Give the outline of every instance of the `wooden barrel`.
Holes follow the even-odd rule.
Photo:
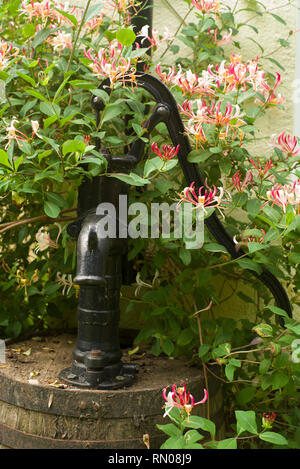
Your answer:
[[[6,364],[0,367],[0,448],[27,449],[146,449],[145,440],[149,435],[150,449],[158,449],[166,438],[164,434],[156,428],[156,424],[169,423],[169,418],[163,418],[163,404],[162,390],[166,386],[186,381],[188,389],[197,401],[202,399],[204,383],[201,370],[188,367],[185,361],[158,357],[156,358],[146,352],[129,355],[126,350],[122,361],[133,362],[139,365],[140,369],[135,382],[131,387],[116,391],[88,390],[62,386],[58,379],[58,373],[72,362],[72,352],[77,337],[66,334],[56,337],[46,337],[40,341],[32,339],[21,343],[10,345],[7,350]],[[219,381],[209,375],[210,411],[220,433],[223,427],[222,400],[222,390]],[[206,404],[197,406],[193,410],[193,414],[205,416]]]

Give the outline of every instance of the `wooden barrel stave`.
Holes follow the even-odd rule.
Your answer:
[[[188,389],[199,401],[203,396],[203,378],[201,370],[187,367],[183,361],[172,360],[172,371],[164,371],[164,366],[169,367],[171,361],[166,358],[158,359],[151,357],[146,373],[142,372],[131,388],[115,391],[102,391],[71,388],[62,389],[53,387],[46,383],[32,384],[24,379],[24,367],[30,369],[30,364],[19,365],[13,374],[6,369],[0,370],[0,448],[86,448],[109,449],[146,449],[142,436],[148,434],[150,438],[150,447],[157,450],[165,439],[165,435],[157,429],[156,424],[168,423],[168,419],[163,417],[163,404],[162,391],[165,386],[186,380]],[[219,381],[209,375],[210,409],[212,417],[221,433],[223,429],[222,401],[222,389]],[[206,416],[206,404],[193,408],[193,415]],[[65,364],[61,360],[57,360],[55,377]],[[62,354],[66,361],[71,359],[71,348],[68,353]],[[39,361],[42,376],[43,362]],[[8,367],[13,367],[13,363],[8,363]],[[151,379],[151,372],[155,378]],[[38,355],[40,361],[42,356]]]

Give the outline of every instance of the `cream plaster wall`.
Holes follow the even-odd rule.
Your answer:
[[[276,66],[266,59],[262,61],[264,68],[274,72],[279,71],[282,78],[280,89],[281,94],[285,96],[285,110],[272,110],[257,123],[261,137],[267,137],[274,133],[278,134],[284,131],[293,132],[294,124],[293,83],[295,79],[296,67],[296,41],[295,34],[289,36],[291,47],[277,50],[279,45],[278,38],[287,39],[289,30],[294,32],[297,28],[297,10],[293,7],[286,7],[286,0],[261,0],[268,9],[285,20],[288,26],[284,26],[270,15],[261,18],[257,17],[251,22],[259,31],[258,35],[248,27],[244,27],[237,39],[240,43],[243,59],[246,60],[267,55],[271,53],[272,57],[281,63],[285,71],[280,70]],[[162,33],[166,25],[174,34],[190,7],[182,0],[154,0],[154,26]],[[248,316],[253,314],[254,307],[234,296],[215,309],[214,313],[230,316],[242,315]],[[258,155],[268,154],[270,150],[267,141],[260,140],[255,143],[254,150]],[[248,8],[255,5],[255,0],[238,0],[238,8]],[[239,22],[245,22],[254,15],[244,11],[239,14],[238,18]],[[238,289],[243,291],[249,296],[256,298],[253,289],[246,289],[242,286]],[[189,49],[184,47],[180,41],[176,41],[181,47],[181,55],[190,53]],[[228,284],[224,290],[224,297],[230,296],[231,288]],[[228,0],[220,3],[234,6],[237,0]],[[263,47],[264,54],[260,49],[250,38],[251,37]],[[185,19],[185,24],[193,20],[193,13]],[[75,3],[84,6],[87,0],[80,0]],[[234,48],[230,45],[226,47],[229,53],[233,52]],[[217,281],[218,288],[222,288],[222,279]],[[166,55],[165,59],[172,59],[173,55]],[[298,308],[296,316],[300,318],[300,313]],[[238,49],[235,53],[241,53]],[[92,1],[97,4],[97,0]],[[159,58],[156,54],[155,58]]]

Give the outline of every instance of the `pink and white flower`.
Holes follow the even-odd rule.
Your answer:
[[[298,145],[298,141],[296,137],[291,135],[286,132],[283,132],[278,136],[277,141],[277,143],[275,139],[276,135],[274,133],[271,137],[271,142],[272,146],[281,150],[281,151],[287,155],[287,158],[291,157],[295,157],[300,155],[300,148],[296,149]]]
[[[151,146],[152,150],[155,154],[159,156],[160,159],[165,162],[170,160],[176,156],[179,150],[179,145],[176,146],[178,147],[173,147],[169,145],[163,145],[162,150],[164,151],[162,152],[161,152],[156,142],[154,142]]]
[[[186,391],[186,387],[185,383],[178,388],[175,382],[172,387],[172,391],[167,393],[167,388],[164,388],[163,393],[163,397],[166,402],[165,407],[165,412],[164,417],[169,414],[174,407],[184,410],[187,415],[187,421],[189,421],[190,413],[191,415],[192,410],[196,405],[203,404],[207,401],[208,397],[208,393],[206,389],[204,389],[204,396],[201,401],[195,402],[194,397],[190,393]]]
[[[206,188],[202,185],[196,192],[195,187],[194,181],[190,186],[184,188],[184,189],[180,195],[179,193],[180,201],[178,202],[178,206],[185,202],[192,204],[194,209],[202,211],[207,214],[206,207],[213,208],[215,207],[219,209],[220,206],[223,201],[224,189],[221,187],[219,187],[219,195],[217,195],[218,191],[215,185],[213,188]],[[223,216],[222,212],[219,210]]]
[[[251,171],[249,170],[247,171],[243,181],[242,180],[240,172],[240,170],[238,170],[232,177],[232,181],[238,192],[242,193],[251,183],[253,179],[253,175]]]
[[[220,2],[219,2],[215,0],[191,0],[191,3],[199,10],[203,13],[212,13],[210,12],[217,13],[219,10],[220,6]]]
[[[142,37],[141,44],[143,44],[147,39],[150,44],[150,47],[156,47],[165,41],[172,40],[173,36],[170,32],[166,26],[162,36],[160,35],[158,30],[154,27],[149,33],[149,25],[144,25],[146,26],[143,26],[140,32],[137,36],[138,37]]]
[[[54,36],[50,36],[47,40],[48,43],[52,46],[54,51],[59,51],[59,55],[63,49],[67,48],[71,50],[72,48],[72,35],[68,33],[66,33],[62,31],[58,31],[56,35]]]
[[[256,170],[260,178],[263,179],[266,177],[270,170],[273,166],[272,160],[266,160],[266,161],[263,167],[260,160],[258,156],[256,161],[256,163],[252,157],[249,157],[249,160],[251,164]]]
[[[120,50],[119,46],[111,42],[108,53],[105,49],[101,48],[98,53],[94,53],[94,57],[92,54],[92,49],[87,50],[89,51],[84,51],[84,55],[92,62],[89,66],[99,79],[103,77],[109,78],[112,87],[118,80],[123,79],[123,84],[125,84],[125,79],[130,79],[131,82],[134,81],[134,77],[135,69],[132,65],[131,60],[120,56]]]
[[[289,205],[293,207],[293,211],[295,214],[300,212],[300,179],[299,179],[293,183],[295,184],[287,184],[283,186],[279,184],[275,184],[270,191],[267,192],[267,199],[272,202],[272,206],[277,205],[281,207],[285,214]]]
[[[8,43],[2,40],[0,43],[0,71],[5,69],[9,66],[10,62],[10,58],[11,59],[15,58],[18,54],[19,53],[19,49],[15,48],[13,49],[12,43]]]
[[[215,44],[219,45],[224,45],[230,43],[232,40],[232,29],[230,28],[227,34],[226,32],[222,37],[218,39],[218,29],[212,30],[209,27],[208,32],[209,34],[212,38]]]

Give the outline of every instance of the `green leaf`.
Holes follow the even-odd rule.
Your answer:
[[[265,338],[269,337],[273,337],[273,330],[271,325],[263,323],[260,324],[252,328],[253,333],[254,332],[261,337]]]
[[[213,154],[218,154],[222,152],[222,147],[216,146],[218,147],[211,147],[209,148],[209,152]]]
[[[45,102],[49,103],[49,102],[41,93],[36,90],[30,89],[31,88],[26,88],[25,91],[32,96],[37,98]]]
[[[22,324],[18,321],[14,321],[13,323],[9,324],[5,331],[7,337],[14,338],[18,337],[20,334],[22,330]]]
[[[215,359],[219,357],[221,357],[227,355],[231,352],[231,344],[229,343],[224,343],[222,344],[221,344],[217,347],[213,349],[212,353],[212,357]]]
[[[228,254],[228,252],[224,246],[216,243],[208,243],[203,246],[204,249],[209,252],[222,252]]]
[[[233,381],[235,369],[237,369],[229,363],[225,366],[225,374],[227,378],[230,382]]]
[[[200,434],[195,430],[190,430],[184,434],[184,438],[185,438],[186,445],[190,445],[198,441],[203,439],[204,437],[204,436]]]
[[[203,417],[195,416],[190,416],[189,419],[190,420],[186,419],[182,422],[182,426],[191,428],[204,430],[212,435],[212,437],[215,437],[216,429],[214,422]]]
[[[269,306],[264,307],[264,309],[268,309],[269,310],[275,314],[286,318],[289,318],[288,314],[282,309],[276,306],[271,306],[267,305]]]
[[[78,26],[78,22],[75,16],[70,14],[65,11],[61,10],[57,8],[54,8],[54,10],[58,11],[60,14],[66,18],[76,27]]]
[[[114,173],[112,174],[108,174],[108,176],[113,177],[114,177],[123,181],[130,185],[137,186],[143,186],[146,184],[150,184],[150,181],[141,177],[134,173],[130,173],[129,175],[120,173]]]
[[[125,46],[129,46],[133,44],[136,38],[136,35],[133,30],[128,28],[123,28],[125,29],[120,29],[116,34],[116,38],[120,44],[124,45]]]
[[[281,216],[279,212],[274,208],[267,205],[263,207],[263,211],[270,220],[275,223],[279,221]]]
[[[237,427],[238,435],[240,435],[243,431],[247,431],[253,434],[257,434],[257,427],[255,413],[254,411],[242,411],[236,410],[235,413],[237,423]]]
[[[217,443],[217,449],[224,449],[222,450],[229,449],[237,449],[237,440],[235,438],[231,438],[223,440]]]
[[[16,158],[13,163],[14,165],[15,171],[18,171],[18,169],[21,163],[23,162],[24,158],[25,157],[21,156],[17,158]]]
[[[60,213],[61,209],[57,205],[52,202],[48,201],[45,201],[44,204],[44,210],[45,214],[49,216],[51,218],[57,218]]]
[[[264,358],[266,359],[262,360],[259,366],[259,374],[263,375],[268,372],[269,369],[271,365],[272,361],[270,358]]]
[[[7,152],[2,149],[0,149],[0,164],[5,166],[6,167],[10,169],[12,169],[12,167],[9,161]]]
[[[36,86],[36,84],[34,80],[34,79],[27,75],[20,72],[17,72],[17,75],[24,80],[32,85],[32,86]]]
[[[256,392],[256,388],[253,386],[247,386],[237,393],[236,398],[238,404],[240,405],[244,405],[250,402],[253,398]]]
[[[166,434],[172,437],[179,437],[180,435],[180,431],[178,427],[177,427],[172,423],[168,424],[162,425],[156,425],[158,429],[162,431]]]
[[[105,104],[107,104],[109,101],[110,97],[108,93],[101,89],[91,89],[91,93],[95,96],[99,97],[103,102]]]
[[[161,159],[157,156],[146,161],[144,168],[144,177],[146,178],[153,172],[159,171],[162,167],[163,163]]]
[[[228,158],[223,157],[220,159],[219,166],[220,168],[223,173],[227,176],[229,176],[232,168],[232,163],[230,159]]]
[[[285,71],[285,69],[278,61],[273,58],[270,57],[266,57],[266,59],[270,61],[270,62],[274,64],[283,71]]]
[[[171,356],[174,350],[174,346],[173,342],[169,339],[162,339],[161,347],[163,351],[167,356]]]
[[[118,104],[114,104],[114,105],[107,106],[104,112],[104,114],[102,120],[102,124],[106,122],[111,120],[119,115],[123,112],[123,108]]]
[[[185,266],[186,264],[186,266],[190,264],[192,257],[191,258],[191,253],[190,251],[186,249],[181,247],[179,250],[179,256],[182,261]]]
[[[179,438],[175,437],[171,437],[165,441],[161,447],[161,449],[181,449],[185,447],[185,442],[184,437]]]
[[[59,207],[63,208],[67,206],[67,204],[65,200],[58,194],[50,192],[47,192],[46,196],[49,202],[51,202]]]
[[[288,445],[288,442],[284,436],[278,433],[269,431],[267,431],[260,434],[259,433],[259,438],[264,441],[278,445]]]
[[[44,101],[40,103],[40,108],[41,112],[47,115],[47,116],[51,116],[55,115],[59,116],[60,112],[60,107],[56,104],[45,102]]]
[[[35,49],[47,39],[51,32],[51,30],[46,28],[41,30],[35,35],[35,37],[32,43],[32,47]]]
[[[193,331],[189,328],[185,328],[187,329],[182,330],[177,340],[177,344],[181,346],[184,346],[189,344],[192,340],[194,336]]]
[[[260,243],[256,242],[248,242],[248,247],[250,254],[254,253],[258,251],[266,248],[266,246]]]
[[[244,258],[242,259],[237,260],[238,265],[243,269],[252,270],[258,273],[259,274],[261,274],[261,267],[251,259]]]
[[[55,122],[57,121],[58,117],[57,115],[52,115],[52,116],[45,119],[44,120],[44,129],[46,129]]]
[[[67,141],[63,143],[62,152],[64,156],[69,153],[76,152],[84,153],[85,149],[85,145],[83,141],[75,140],[67,140]]]
[[[205,162],[208,158],[212,156],[210,152],[209,151],[205,151],[195,150],[191,152],[190,152],[187,158],[189,162],[194,163],[198,163]]]
[[[203,344],[199,347],[198,352],[198,357],[201,358],[210,350],[211,346],[210,344]]]
[[[287,24],[283,18],[282,17],[270,12],[268,12],[272,17],[282,24],[285,25]]]
[[[289,375],[284,372],[280,371],[276,371],[276,372],[272,374],[272,390],[275,390],[280,389],[284,387],[288,384],[289,380]]]

